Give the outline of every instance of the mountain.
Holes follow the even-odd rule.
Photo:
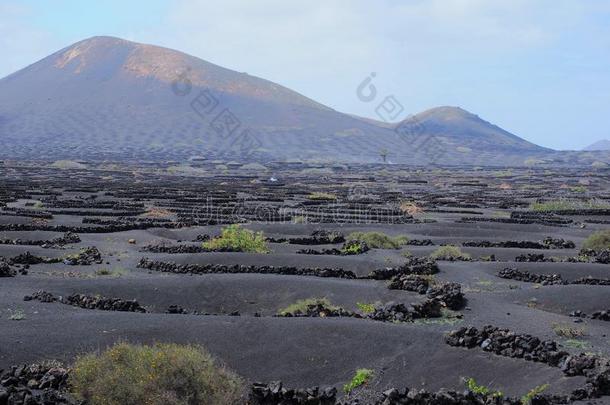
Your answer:
[[[527,159],[537,158],[553,152],[523,140],[459,108],[439,107],[416,115],[398,124],[389,124],[341,113],[273,82],[227,69],[171,49],[136,43],[113,37],[93,37],[70,46],[0,80],[0,120],[1,158],[122,160],[186,160],[192,156],[232,160],[283,160],[294,159],[347,162],[380,162],[383,156],[390,162],[424,164],[432,162],[458,164],[521,164]]]
[[[610,140],[600,140],[596,142],[582,149],[585,151],[610,151]]]

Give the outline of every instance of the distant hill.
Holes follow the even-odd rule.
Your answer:
[[[596,142],[582,149],[585,151],[610,151],[610,140],[600,140]]]
[[[185,161],[192,156],[232,160],[287,160],[292,159],[351,162],[379,162],[385,157],[388,162],[420,164],[435,163],[468,164],[522,164],[527,160],[537,160],[554,152],[528,142],[481,119],[475,115],[456,107],[439,107],[416,115],[398,124],[383,123],[338,112],[278,84],[243,73],[236,72],[171,49],[136,43],[112,37],[93,37],[65,48],[19,71],[0,80],[0,158],[120,160],[124,159]]]

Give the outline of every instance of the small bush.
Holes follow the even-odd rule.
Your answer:
[[[367,314],[372,313],[374,312],[376,308],[375,304],[369,303],[363,303],[357,302],[356,304],[358,308],[362,313]]]
[[[590,344],[587,342],[582,340],[574,339],[568,339],[563,342],[565,346],[577,349],[583,350],[588,349],[590,348]]]
[[[340,250],[343,255],[354,255],[361,254],[366,252],[370,249],[367,244],[357,240],[350,240],[345,242]]]
[[[144,346],[119,343],[102,353],[85,355],[77,359],[70,377],[73,393],[91,405],[137,405],[141,404],[158,405],[232,405],[240,402],[244,386],[241,379],[226,369],[219,367],[205,350],[197,346],[170,344],[159,344],[152,346]]]
[[[26,316],[23,310],[19,309],[18,309],[14,311],[13,311],[9,318],[9,320],[13,320],[18,321],[27,319],[26,318]]]
[[[351,381],[347,384],[345,384],[343,388],[346,393],[350,393],[354,389],[361,386],[361,385],[365,384],[372,378],[373,374],[373,370],[367,369],[358,369],[355,374]]]
[[[105,276],[120,277],[124,275],[126,271],[122,268],[109,269],[105,268],[100,268],[102,269],[98,269],[94,272],[95,276]]]
[[[545,384],[536,387],[530,390],[528,393],[521,397],[521,403],[524,405],[529,405],[534,397],[539,395],[543,393],[549,386],[549,384]]]
[[[320,307],[325,309],[329,312],[333,312],[341,309],[340,308],[331,304],[331,302],[326,298],[310,298],[306,299],[300,300],[277,312],[282,316],[298,314],[304,314],[308,312],[308,308],[313,307]]]
[[[346,239],[349,240],[356,240],[364,242],[371,248],[390,249],[398,249],[409,241],[409,237],[403,236],[391,237],[385,234],[378,232],[353,232],[348,235]]]
[[[582,328],[572,326],[568,324],[553,323],[552,327],[553,331],[559,336],[564,337],[568,339],[574,339],[582,337],[586,335],[586,330],[583,326]]]
[[[311,200],[336,200],[337,196],[333,194],[329,193],[321,192],[313,192],[307,197]]]
[[[413,254],[407,249],[404,250],[400,253],[402,257],[408,258],[413,257]]]
[[[229,250],[242,252],[261,253],[268,253],[269,251],[267,246],[266,239],[263,232],[255,232],[243,228],[237,224],[233,224],[222,229],[220,237],[215,238],[203,243],[203,247],[210,250]]]
[[[478,385],[474,379],[475,378],[470,378],[466,380],[466,383],[468,390],[475,394],[485,395],[486,396],[499,397],[503,397],[503,393],[500,391],[493,391],[489,388],[483,385]]]
[[[471,256],[467,253],[463,253],[458,247],[450,245],[442,246],[437,249],[432,253],[430,254],[430,258],[437,260],[470,260]]]
[[[412,215],[410,216],[415,216],[424,212],[423,208],[417,205],[416,203],[407,201],[402,201],[399,206],[399,209],[405,214]]]
[[[586,249],[591,249],[597,251],[606,249],[610,249],[610,229],[604,230],[591,234],[583,243],[582,247]]]

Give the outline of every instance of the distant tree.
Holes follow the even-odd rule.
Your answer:
[[[384,163],[386,163],[388,154],[388,150],[384,148],[385,149],[381,149],[379,153]]]

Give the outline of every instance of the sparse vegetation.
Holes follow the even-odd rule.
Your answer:
[[[582,337],[586,335],[586,329],[583,327],[576,327],[569,324],[561,323],[555,323],[551,326],[556,335],[569,339],[576,339]]]
[[[534,397],[539,395],[543,393],[544,391],[548,389],[549,385],[550,384],[542,384],[544,385],[537,386],[532,389],[526,394],[522,396],[520,400],[523,405],[529,405]]]
[[[153,346],[144,346],[119,343],[100,354],[90,354],[78,358],[71,374],[70,380],[74,394],[92,405],[132,405],[139,404],[162,405],[170,404],[175,405],[201,404],[220,405],[232,405],[239,402],[243,392],[243,382],[238,376],[218,365],[207,351],[197,346],[170,344],[157,344]]]
[[[345,255],[353,255],[365,253],[368,250],[367,247],[362,245],[359,241],[355,240],[350,240],[344,244],[341,249],[341,253]]]
[[[268,253],[269,251],[264,234],[263,232],[255,232],[243,228],[237,224],[233,224],[222,229],[221,236],[212,239],[203,243],[203,247],[210,250],[223,250],[223,249],[242,252],[259,253]]]
[[[13,311],[9,317],[9,320],[19,321],[21,320],[25,320],[26,318],[26,316],[23,310],[21,309],[17,309]]]
[[[166,209],[157,207],[151,207],[147,209],[147,210],[143,215],[142,213],[142,217],[151,218],[167,218],[171,217],[172,213],[172,212]]]
[[[470,378],[465,381],[467,386],[468,390],[475,394],[484,395],[494,397],[503,397],[503,393],[500,391],[494,391],[486,386],[482,385],[478,385],[474,379],[475,378]]]
[[[296,216],[294,217],[293,218],[293,223],[296,224],[304,224],[308,222],[307,219],[307,217],[303,216]]]
[[[451,245],[448,245],[440,247],[430,254],[430,258],[437,260],[470,260],[471,256],[467,253],[463,253],[458,247]]]
[[[576,349],[584,350],[590,348],[590,344],[587,342],[582,340],[574,339],[568,339],[563,342],[564,346],[570,347]]]
[[[413,254],[407,249],[405,249],[400,253],[402,257],[409,258],[413,256]]]
[[[606,229],[592,234],[583,242],[582,247],[586,249],[590,249],[598,251],[599,250],[610,249],[610,229]]]
[[[417,325],[454,325],[461,322],[463,317],[458,311],[454,311],[446,308],[441,308],[441,317],[437,318],[423,318],[414,320],[413,323]]]
[[[358,308],[362,313],[366,314],[373,313],[375,310],[375,304],[369,303],[365,303],[357,302],[356,304]]]
[[[399,207],[402,212],[409,215],[414,216],[420,214],[422,214],[424,211],[422,207],[413,202],[407,201],[402,201]]]
[[[126,272],[127,271],[123,268],[115,268],[113,269],[102,268],[98,269],[94,272],[95,276],[106,276],[119,277],[123,276]]]
[[[340,308],[331,304],[331,302],[326,298],[311,298],[307,299],[300,300],[277,312],[279,315],[284,316],[288,314],[296,314],[300,313],[302,314],[307,313],[308,308],[313,307],[320,307],[332,312],[339,310]]]
[[[334,194],[323,192],[313,192],[307,197],[311,200],[336,200],[337,196]]]
[[[579,200],[559,199],[543,202],[535,202],[530,205],[531,210],[539,212],[548,212],[564,210],[589,209],[610,209],[610,204],[602,201],[592,200],[586,200],[588,201]]]
[[[347,236],[347,240],[355,240],[363,242],[367,244],[370,248],[391,249],[399,249],[399,248],[409,242],[409,238],[403,235],[394,237],[389,236],[385,234],[378,232],[352,232]]]
[[[367,369],[358,369],[353,377],[349,383],[345,384],[343,388],[346,393],[350,393],[352,391],[356,388],[361,386],[365,384],[372,378],[374,373],[373,370]]]

